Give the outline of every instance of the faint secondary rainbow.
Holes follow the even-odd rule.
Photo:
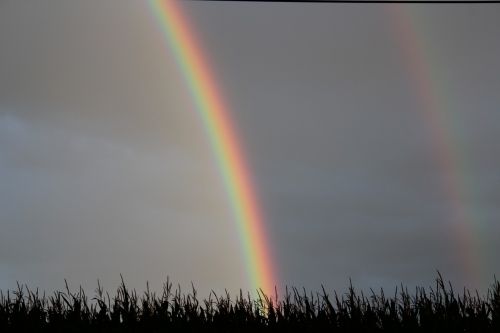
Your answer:
[[[271,294],[274,290],[277,281],[274,274],[272,256],[268,245],[264,223],[255,191],[245,159],[244,152],[240,143],[226,103],[223,98],[204,51],[191,26],[187,17],[183,12],[180,2],[172,0],[150,0],[149,3],[168,45],[169,49],[173,54],[181,70],[194,101],[199,115],[202,120],[215,154],[216,158],[235,217],[245,259],[248,277],[253,288],[262,290],[267,294]]]
[[[415,6],[393,4],[388,6],[390,16],[396,31],[399,44],[404,55],[406,65],[413,80],[413,84],[416,90],[416,96],[420,101],[424,117],[432,137],[434,157],[440,169],[443,189],[447,198],[450,221],[455,240],[460,263],[470,281],[478,287],[484,277],[481,270],[479,251],[479,244],[474,228],[477,218],[472,212],[470,205],[467,199],[470,194],[470,180],[466,179],[465,164],[465,152],[460,150],[458,136],[458,131],[454,126],[454,121],[457,121],[450,104],[450,97],[446,91],[444,71],[443,66],[438,66],[438,62],[433,55],[433,49],[428,37],[416,16]]]

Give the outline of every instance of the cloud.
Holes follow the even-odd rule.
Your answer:
[[[237,232],[213,153],[185,82],[146,6],[138,2],[89,1],[74,3],[59,1],[30,4],[12,1],[0,3],[0,222],[1,288],[12,287],[17,279],[49,288],[61,287],[63,278],[93,286],[97,277],[116,282],[121,271],[133,286],[163,280],[169,271],[176,282],[198,282],[201,288],[240,288],[247,278]],[[283,281],[317,289],[320,283],[343,288],[349,275],[362,286],[392,285],[396,282],[424,283],[433,279],[436,267],[456,281],[467,282],[449,215],[449,199],[441,184],[445,171],[439,165],[429,123],[388,18],[382,7],[306,4],[276,4],[192,2],[185,5],[198,34],[237,126],[265,213],[267,227]],[[455,167],[459,171],[464,206],[473,218],[468,235],[475,237],[486,279],[497,273],[498,217],[499,112],[498,19],[494,10],[449,7],[440,11],[419,12],[425,30],[435,83],[444,121],[440,129],[447,131],[456,155]]]

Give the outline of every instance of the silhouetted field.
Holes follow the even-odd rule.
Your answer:
[[[75,293],[68,289],[46,296],[22,286],[13,292],[8,292],[0,294],[0,332],[17,331],[73,332],[285,332],[500,332],[500,283],[495,279],[485,298],[465,290],[460,293],[455,292],[450,284],[445,284],[440,274],[434,288],[417,288],[412,294],[404,287],[391,296],[384,295],[383,290],[366,295],[357,291],[351,286],[346,293],[329,295],[324,291],[315,294],[294,288],[288,289],[283,297],[265,295],[261,292],[254,298],[241,293],[233,298],[229,294],[221,295],[211,294],[208,299],[199,300],[195,289],[184,295],[167,280],[161,294],[156,294],[148,290],[139,296],[134,290],[128,290],[123,281],[115,296],[111,297],[98,286],[95,296],[89,299],[81,289]]]

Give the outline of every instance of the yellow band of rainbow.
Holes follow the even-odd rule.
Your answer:
[[[252,288],[260,289],[267,294],[272,293],[276,284],[271,253],[268,244],[260,209],[249,171],[244,156],[244,151],[240,143],[226,103],[219,92],[218,86],[206,56],[189,23],[181,8],[180,2],[171,0],[149,0],[150,6],[157,20],[168,45],[176,60],[184,76],[206,130],[223,178],[236,221],[244,254],[245,263]]]
[[[429,33],[425,32],[423,24],[420,24],[415,7],[391,4],[387,7],[389,16],[408,71],[411,77],[416,96],[419,100],[425,122],[429,128],[433,147],[433,154],[441,175],[441,185],[447,200],[447,209],[457,248],[457,259],[469,281],[477,286],[485,284],[480,259],[480,243],[476,238],[474,226],[477,222],[477,217],[472,212],[468,198],[471,191],[464,168],[466,162],[465,151],[459,147],[458,130],[452,127],[456,117],[450,104],[451,98],[447,95],[444,77],[444,66],[440,66],[433,55],[433,48],[429,43],[431,38]]]

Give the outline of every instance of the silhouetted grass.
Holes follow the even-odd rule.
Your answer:
[[[278,332],[434,332],[500,332],[500,283],[495,279],[485,298],[465,290],[459,294],[439,275],[433,288],[417,288],[413,294],[405,288],[398,289],[393,296],[386,296],[382,290],[377,293],[373,291],[368,295],[356,291],[351,285],[346,293],[329,295],[324,291],[315,294],[293,288],[287,289],[283,297],[265,295],[261,292],[254,298],[241,292],[233,299],[229,294],[219,295],[211,293],[208,299],[199,300],[194,286],[189,294],[181,294],[180,288],[174,289],[169,281],[165,283],[161,295],[148,290],[139,296],[135,290],[128,290],[123,281],[112,299],[99,284],[94,297],[89,299],[81,288],[76,292],[71,292],[67,286],[65,291],[48,296],[19,285],[15,292],[0,293],[0,332],[18,331],[77,332],[91,331],[96,332]]]

